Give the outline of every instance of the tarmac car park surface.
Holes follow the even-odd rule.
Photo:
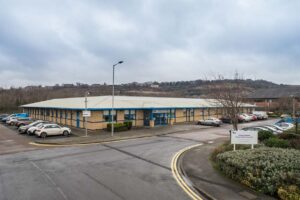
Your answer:
[[[189,197],[179,186],[173,177],[171,172],[170,165],[173,155],[180,150],[188,146],[201,143],[205,145],[210,145],[215,140],[222,138],[228,138],[228,132],[231,127],[230,125],[225,125],[219,128],[210,128],[195,130],[189,132],[172,134],[163,136],[144,138],[112,143],[90,145],[86,146],[66,147],[41,149],[33,148],[26,144],[31,137],[23,136],[8,128],[0,125],[1,139],[6,140],[13,140],[10,145],[6,145],[0,149],[11,148],[10,154],[0,155],[0,199],[26,199],[31,200],[64,199],[148,199],[189,199]],[[248,125],[273,124],[273,120],[254,122]],[[26,152],[12,153],[12,149],[18,147],[18,151],[28,151]],[[244,124],[240,126],[246,126],[249,124]]]

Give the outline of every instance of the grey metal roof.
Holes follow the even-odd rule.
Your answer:
[[[222,106],[215,101],[217,100],[209,99],[180,98],[153,97],[127,96],[115,96],[115,103],[114,105],[115,109],[153,109],[176,108],[199,108],[218,107]],[[85,107],[85,97],[79,97],[75,98],[68,98],[54,99],[20,106],[26,108],[46,108],[69,109],[74,109],[83,110]],[[97,96],[95,97],[88,97],[88,110],[100,110],[111,109],[112,105],[112,96]],[[246,104],[245,103],[245,107],[254,107],[254,105]]]
[[[284,86],[286,87],[271,88],[265,89],[261,89],[257,90],[250,94],[249,94],[248,98],[253,99],[275,99],[287,97],[291,97],[291,95],[296,96],[294,97],[300,98],[300,86]]]

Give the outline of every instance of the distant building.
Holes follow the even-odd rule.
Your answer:
[[[112,96],[98,96],[96,97],[88,97],[88,108],[91,112],[91,116],[88,120],[88,129],[105,129],[113,116],[114,120],[118,122],[132,121],[134,126],[138,127],[145,126],[151,127],[163,125],[171,125],[175,123],[193,122],[210,117],[221,117],[224,113],[224,108],[214,100],[210,99],[175,98],[151,97],[119,96],[115,96],[115,100],[114,113],[111,112],[112,108],[111,104]],[[79,97],[77,98],[67,98],[55,99],[29,104],[21,106],[32,118],[46,120],[61,124],[80,128],[84,128],[84,119],[82,116],[82,112],[85,108],[85,97]],[[243,110],[240,112],[250,112],[254,110],[255,106],[248,104],[244,104]]]
[[[159,88],[159,85],[157,84],[151,84],[150,87],[153,88]]]
[[[249,94],[247,98],[249,102],[254,103],[258,107],[264,110],[269,111],[273,111],[282,109],[283,110],[290,108],[291,110],[292,106],[292,100],[295,99],[296,103],[296,107],[300,108],[300,86],[285,86],[276,88],[261,89],[257,90],[250,94]]]

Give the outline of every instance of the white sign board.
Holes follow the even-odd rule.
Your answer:
[[[240,130],[236,131],[231,131],[231,144],[257,144],[258,142],[258,132],[256,131],[247,131]]]
[[[83,111],[82,113],[83,117],[90,117],[91,115],[91,111],[87,110],[88,111]]]

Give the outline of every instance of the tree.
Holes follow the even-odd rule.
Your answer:
[[[243,103],[246,95],[249,93],[249,89],[243,84],[243,80],[242,76],[238,73],[236,72],[233,79],[231,80],[226,80],[225,82],[225,78],[221,75],[218,76],[215,81],[212,81],[208,86],[208,96],[213,99],[217,107],[222,106],[224,111],[223,115],[225,115],[230,118],[232,123],[233,127],[234,130],[238,130],[238,116],[240,112],[242,112]]]

